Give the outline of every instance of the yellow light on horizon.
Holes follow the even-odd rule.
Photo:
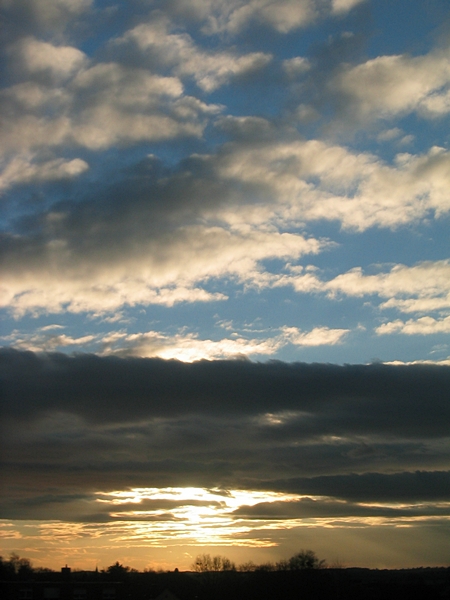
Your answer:
[[[244,506],[250,507],[262,503],[285,502],[295,502],[306,496],[267,491],[245,490],[190,487],[168,487],[164,488],[134,488],[109,492],[98,492],[96,501],[111,506],[110,517],[127,530],[127,535],[134,539],[142,537],[162,542],[169,539],[182,539],[196,544],[247,545],[256,543],[248,537],[251,532],[260,527],[271,529],[270,519],[260,519],[256,523],[247,518],[234,515],[235,511]],[[155,501],[168,501],[174,505],[165,507],[139,508],[146,500]],[[257,546],[273,546],[272,540],[258,540]],[[127,510],[120,511],[120,506],[127,506]],[[129,504],[135,504],[137,508],[131,508]]]

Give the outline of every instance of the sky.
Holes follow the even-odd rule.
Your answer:
[[[44,567],[104,568],[117,560],[138,568],[189,568],[198,553],[222,554],[237,562],[273,562],[310,547],[329,562],[378,568],[450,564],[450,341],[450,13],[447,0],[129,0],[2,0],[0,193],[1,197],[0,368],[2,383],[0,550],[5,557],[13,551]]]

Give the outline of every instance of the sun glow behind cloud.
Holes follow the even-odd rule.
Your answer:
[[[303,496],[264,491],[206,489],[190,487],[181,488],[135,488],[128,491],[101,492],[97,493],[97,502],[111,506],[110,518],[119,520],[131,538],[136,539],[143,537],[156,543],[165,543],[170,540],[178,540],[197,545],[226,545],[269,546],[274,545],[272,541],[246,537],[253,529],[261,527],[261,522],[252,524],[248,519],[237,518],[233,513],[243,507],[251,507],[260,503],[289,502],[299,501]],[[148,508],[138,508],[147,502],[162,503],[163,507]],[[294,519],[290,524],[283,520],[283,527],[295,526],[298,520]],[[264,527],[272,525],[264,520]],[[127,510],[119,510],[123,506],[127,506]]]
[[[450,522],[450,502],[425,503],[421,502],[358,502],[353,504],[354,515],[348,502],[330,497],[280,493],[267,491],[207,489],[196,487],[169,487],[165,488],[132,488],[127,490],[97,493],[88,501],[91,507],[96,504],[106,509],[106,520],[95,522],[70,522],[50,520],[44,522],[0,520],[0,536],[4,546],[37,545],[40,552],[62,553],[69,548],[90,555],[106,544],[112,552],[117,547],[166,549],[228,547],[262,549],[276,548],[279,544],[278,535],[281,531],[288,536],[303,536],[300,531],[350,530],[354,531],[407,528],[422,526],[434,527]]]
[[[129,490],[97,493],[96,502],[110,508],[109,515],[111,522],[105,525],[105,533],[112,533],[117,540],[129,543],[143,541],[151,545],[162,546],[181,544],[191,546],[237,546],[266,548],[278,545],[269,533],[279,530],[291,530],[299,528],[324,528],[411,527],[415,524],[437,521],[450,521],[450,503],[445,502],[429,505],[422,503],[372,503],[362,502],[354,504],[362,509],[373,509],[373,516],[364,515],[304,516],[295,515],[295,507],[303,502],[325,506],[332,503],[344,506],[348,503],[325,496],[310,496],[263,491],[207,489],[192,487],[170,487],[166,488],[133,488]],[[425,514],[429,508],[437,510],[441,515]],[[384,514],[386,510],[399,511],[395,517]],[[260,513],[252,514],[252,507],[261,508]],[[276,504],[273,513],[267,506]]]
[[[120,549],[122,560],[141,568],[147,567],[173,568],[174,561],[181,569],[189,569],[197,552],[223,552],[238,564],[251,558],[260,562],[280,556],[280,539],[296,548],[300,544],[314,544],[320,548],[324,536],[334,536],[343,552],[354,554],[353,565],[364,564],[364,553],[360,555],[358,548],[374,539],[400,535],[414,543],[416,530],[446,530],[450,522],[450,502],[350,502],[328,496],[292,494],[269,491],[190,487],[140,487],[92,494],[81,502],[91,510],[97,510],[97,518],[74,522],[54,519],[43,521],[0,520],[0,537],[4,551],[28,552],[35,564],[57,566],[69,560],[72,566],[91,569],[96,565],[104,568],[116,559]]]

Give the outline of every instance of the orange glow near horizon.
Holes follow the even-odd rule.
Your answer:
[[[86,569],[105,568],[117,560],[135,568],[189,569],[197,553],[225,554],[238,564],[250,560],[256,563],[278,560],[289,555],[293,548],[310,547],[318,551],[319,555],[330,559],[329,537],[331,534],[335,548],[345,548],[347,553],[353,552],[353,558],[345,556],[355,566],[365,566],[364,558],[357,548],[375,536],[415,536],[417,527],[438,527],[449,522],[450,517],[415,513],[425,505],[403,505],[360,503],[359,508],[379,509],[379,515],[351,515],[351,506],[347,506],[349,512],[326,517],[318,511],[313,515],[303,510],[302,500],[307,506],[336,506],[336,501],[325,497],[315,497],[266,491],[209,489],[193,487],[169,487],[165,488],[136,488],[106,492],[97,492],[90,500],[81,502],[92,511],[75,523],[53,519],[38,521],[0,521],[1,553],[6,556],[13,551],[30,559],[34,565],[59,569],[61,565],[67,563],[76,568]],[[385,509],[399,508],[399,515],[382,515]],[[89,514],[99,515],[99,508],[105,519],[90,519]],[[448,509],[448,503],[439,503],[441,510]],[[413,509],[409,515],[402,511]],[[343,510],[347,503],[342,501]]]
[[[254,530],[256,524],[233,514],[237,510],[245,506],[251,507],[261,503],[286,502],[296,502],[304,496],[271,492],[240,490],[227,490],[178,487],[180,488],[134,488],[127,491],[101,492],[97,493],[97,502],[111,505],[110,517],[122,521],[129,521],[127,528],[134,540],[140,537],[152,538],[157,544],[158,539],[162,542],[176,538],[195,545],[226,545],[269,546],[274,545],[273,541],[253,539],[245,535]],[[138,508],[146,501],[161,501],[171,504],[149,510]],[[128,510],[115,511],[114,509],[127,504]],[[135,504],[137,508],[131,508],[129,504]],[[258,529],[263,521],[258,520]],[[267,528],[267,519],[263,520]],[[284,527],[288,526],[284,520]]]

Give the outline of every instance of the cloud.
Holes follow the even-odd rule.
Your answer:
[[[450,156],[440,119],[448,115],[450,72],[446,45],[415,56],[404,53],[409,34],[421,30],[419,46],[430,46],[437,12],[418,23],[424,9],[415,2],[403,36],[392,42],[382,20],[389,14],[359,0],[173,0],[166,2],[97,3],[87,0],[0,0],[8,24],[1,58],[5,81],[0,93],[2,128],[0,185],[3,203],[1,305],[6,325],[1,353],[0,517],[18,522],[0,525],[9,534],[5,551],[48,552],[57,565],[65,548],[95,565],[97,547],[124,561],[153,546],[155,553],[192,551],[195,543],[264,549],[269,561],[298,548],[299,538],[322,554],[323,547],[356,547],[369,556],[376,544],[391,556],[404,537],[399,563],[427,544],[441,561],[449,519],[449,358],[442,336],[449,333],[450,263],[444,249],[444,228],[450,209]],[[346,361],[380,355],[377,365],[283,364],[277,357]],[[403,351],[416,360],[400,365]],[[394,354],[399,362],[382,363]],[[366,353],[370,340],[377,349]]]
[[[347,66],[329,85],[344,95],[345,99],[344,110],[353,120],[356,116],[361,120],[377,118],[389,118],[411,112],[417,112],[423,116],[440,116],[447,112],[448,106],[447,98],[450,81],[450,63],[447,51],[434,51],[426,55],[413,57],[406,55],[379,56],[357,66]]]
[[[344,13],[350,10],[365,0],[332,0],[332,6],[333,12],[339,14]]]
[[[255,339],[251,340],[238,337],[231,339],[212,340],[204,339],[198,339],[198,335],[192,334],[179,334],[170,337],[155,331],[145,333],[111,336],[113,343],[120,342],[116,347],[109,345],[103,339],[104,354],[114,353],[121,356],[160,357],[164,359],[175,359],[187,362],[203,359],[209,360],[248,356],[269,356],[275,353],[282,344],[281,340],[276,338],[261,340]]]
[[[230,278],[241,284],[253,283],[260,285],[265,276],[263,261],[272,258],[294,260],[306,254],[316,253],[327,246],[328,242],[281,230],[272,221],[271,207],[249,206],[254,217],[259,216],[255,223],[245,221],[248,211],[246,205],[239,209],[240,191],[234,199],[235,189],[220,181],[210,169],[207,157],[195,157],[178,168],[168,169],[151,155],[146,160],[115,176],[116,182],[97,191],[94,203],[90,194],[82,201],[57,204],[47,210],[38,210],[21,225],[19,219],[17,235],[4,235],[2,244],[5,255],[2,285],[2,306],[14,308],[15,314],[64,311],[105,313],[118,310],[122,306],[157,304],[171,306],[178,302],[218,301],[225,298],[227,294],[210,292],[203,287],[208,280]],[[225,206],[235,207],[233,222],[228,224],[222,215]]]
[[[211,519],[223,510],[233,519],[261,520],[287,527],[306,525],[297,519],[350,519],[366,527],[371,523],[364,519],[413,519],[448,516],[448,391],[450,384],[450,367],[426,365],[388,366],[379,364],[341,367],[321,364],[253,363],[246,361],[201,361],[188,364],[172,360],[105,357],[90,355],[36,354],[3,348],[0,352],[0,368],[3,384],[2,411],[2,464],[3,494],[0,499],[3,518],[48,519],[102,523],[128,519],[155,524],[147,533],[155,536],[164,522],[184,520],[185,510],[206,511]],[[222,531],[225,537],[236,534],[233,528]],[[62,332],[52,327],[49,334]]]
[[[114,237],[115,219],[102,225],[104,236],[103,241],[97,234],[92,244],[85,237],[85,230],[71,230],[76,221],[70,222],[65,214],[50,213],[44,218],[50,234],[50,243],[41,244],[39,238],[6,242],[13,251],[6,262],[10,269],[3,281],[3,306],[12,308],[17,315],[29,312],[93,311],[99,313],[115,311],[123,305],[158,304],[170,306],[178,302],[221,301],[227,296],[221,293],[211,293],[195,286],[212,278],[223,277],[234,277],[244,282],[258,272],[258,262],[268,258],[298,257],[306,253],[317,252],[321,245],[315,240],[308,240],[301,236],[287,233],[250,231],[242,233],[230,231],[222,227],[179,226],[172,232],[158,232],[146,227],[147,217],[142,223],[141,235],[134,215],[130,215],[134,240],[130,249],[128,234],[120,240]],[[99,258],[111,244],[110,260],[102,262],[101,270],[97,265],[96,253]],[[29,251],[34,247],[33,265],[25,258]],[[82,248],[87,242],[90,247],[88,255]],[[72,243],[81,234],[80,245]],[[51,270],[47,269],[49,258],[53,266]],[[60,230],[62,235],[54,235],[54,229]],[[78,222],[81,215],[73,216]],[[91,210],[87,207],[86,218]],[[136,247],[137,235],[140,245]]]
[[[308,60],[303,57],[298,56],[293,58],[283,60],[282,65],[284,70],[290,78],[294,78],[307,72],[310,68],[310,64]]]
[[[233,139],[247,142],[257,140],[269,140],[274,138],[275,134],[275,128],[273,123],[266,119],[261,117],[247,116],[239,116],[226,115],[217,119],[214,124],[216,128],[224,132]]]
[[[12,347],[35,352],[60,350],[72,346],[77,346],[81,347],[86,344],[95,340],[95,335],[89,335],[78,337],[74,337],[61,332],[64,326],[56,325],[49,325],[38,329],[33,333],[25,336],[16,330],[10,334],[1,338],[5,342]]]
[[[232,0],[225,3],[218,0],[204,0],[193,3],[179,0],[175,4],[178,13],[187,18],[195,17],[204,22],[203,31],[210,35],[226,32],[230,34],[237,34],[255,23],[262,24],[273,28],[280,33],[284,34],[307,25],[321,17],[325,17],[331,14],[342,14],[347,12],[364,0],[335,0],[331,1],[313,0],[253,0],[249,2],[242,0]]]
[[[441,501],[447,503],[446,488],[450,478],[450,471],[436,471],[432,472],[420,471],[390,474],[386,473],[372,473],[323,476],[292,480],[286,486],[286,482],[280,482],[280,488],[290,489],[292,493],[298,493],[297,490],[302,490],[303,494],[311,496],[326,497],[332,496],[337,499],[355,502],[372,503],[365,508],[373,510],[375,503],[402,503],[411,504],[427,501]]]
[[[271,277],[265,284],[273,287],[291,286],[299,293],[326,293],[331,300],[343,295],[351,297],[377,296],[384,300],[377,306],[382,310],[394,309],[404,313],[419,313],[437,311],[447,311],[450,307],[450,263],[448,259],[439,261],[424,261],[412,266],[399,264],[390,266],[389,271],[366,275],[361,267],[356,267],[327,281],[321,278],[318,268],[287,265],[289,273]],[[437,333],[446,331],[447,318],[437,319],[427,316],[416,320],[412,319],[406,323],[399,320],[381,325],[376,329],[377,333],[392,333],[398,331],[411,334]]]
[[[235,76],[242,76],[266,66],[271,60],[271,55],[259,52],[242,55],[227,51],[206,51],[198,48],[188,33],[169,33],[170,23],[164,19],[159,19],[154,22],[139,25],[126,33],[114,42],[114,48],[129,44],[136,45],[142,55],[142,59],[149,61],[149,64],[157,64],[159,68],[171,68],[177,77],[192,77],[200,88],[207,92],[212,92]]]
[[[0,190],[5,189],[16,184],[27,184],[33,182],[55,181],[74,178],[80,175],[84,172],[89,169],[89,165],[84,160],[80,159],[65,160],[61,158],[45,161],[33,160],[35,157],[31,155],[16,156],[7,164],[0,176]]]
[[[284,327],[283,332],[293,344],[300,346],[309,346],[332,345],[340,343],[343,337],[349,333],[349,330],[345,329],[331,329],[327,327],[317,327],[309,332],[301,332],[297,327]]]
[[[62,35],[68,26],[84,15],[89,14],[92,4],[92,0],[2,0],[2,8],[8,16],[8,36],[22,36],[32,31],[54,36]]]
[[[450,89],[441,89],[440,91],[430,94],[420,103],[419,112],[424,116],[433,118],[442,117],[450,112]]]
[[[446,394],[449,372],[448,368],[427,366],[393,367],[374,364],[366,366],[339,366],[273,363],[257,364],[239,361],[202,361],[188,365],[180,362],[155,359],[123,359],[90,355],[67,356],[60,354],[35,354],[4,349],[0,352],[4,382],[4,416],[17,414],[32,415],[54,412],[73,411],[84,418],[97,420],[101,415],[105,399],[109,398],[111,408],[107,422],[133,422],[147,414],[154,418],[184,413],[195,414],[204,410],[212,415],[246,415],[291,411],[293,422],[307,435],[339,435],[381,433],[386,436],[447,435],[442,417],[446,412]],[[426,412],[426,418],[418,416],[432,396],[433,400]],[[208,387],[214,378],[221,382],[220,389]],[[320,420],[310,420],[307,415],[320,411]],[[336,414],[331,409],[337,397],[343,399],[336,406]],[[23,399],[19,407],[13,399],[19,396]],[[382,399],[385,389],[390,389],[389,397]],[[122,395],[127,394],[127,404],[122,403]],[[356,411],[352,418],[347,414],[350,409]],[[292,420],[286,412],[287,424]],[[267,431],[274,428],[268,422]],[[346,416],[341,420],[341,409]]]
[[[380,273],[373,275],[364,275],[361,268],[355,268],[324,284],[329,293],[341,293],[351,296],[376,295],[389,299],[380,305],[381,309],[395,308],[403,312],[415,312],[431,310],[445,309],[450,307],[450,261],[448,259],[439,261],[425,261],[410,267],[401,264],[393,266],[387,273]]]
[[[311,271],[295,276],[269,272],[262,262],[275,258],[290,262],[333,246],[330,241],[303,236],[304,222],[336,218],[346,227],[361,231],[374,225],[394,228],[434,211],[436,218],[448,211],[449,157],[443,149],[435,149],[423,156],[400,155],[397,166],[387,166],[371,155],[353,153],[345,148],[316,141],[279,142],[272,140],[269,124],[262,138],[247,143],[261,123],[245,119],[224,119],[222,127],[233,129],[241,140],[225,145],[215,154],[194,155],[170,169],[152,156],[114,175],[116,182],[96,192],[95,205],[88,193],[83,201],[61,203],[27,218],[25,229],[17,222],[19,235],[4,235],[5,269],[2,284],[2,306],[13,308],[15,314],[68,311],[104,313],[139,304],[159,304],[170,306],[177,302],[215,301],[226,296],[202,289],[207,280],[232,277],[239,284],[262,288],[292,285],[299,292],[323,291],[358,296],[370,293],[387,298],[385,307],[415,310],[414,303],[437,307],[448,306],[448,265],[445,261],[409,268],[398,266],[389,274],[366,276],[357,268],[324,283]],[[78,127],[71,128],[70,136],[95,149],[127,139],[170,134],[172,124],[178,136],[184,124],[147,113],[149,132],[139,112],[142,105],[158,107],[161,98],[180,93],[179,81],[105,63],[81,72],[73,81],[87,96]],[[81,159],[44,161],[16,158],[6,167],[3,184],[69,177],[80,173],[87,167]],[[174,114],[188,98],[176,98],[172,105]],[[112,105],[103,104],[110,93],[115,97]],[[209,110],[193,105],[193,111]],[[158,122],[157,129],[152,129],[153,118]],[[186,127],[194,126],[189,115]],[[169,131],[160,131],[170,122]],[[59,135],[57,127],[51,134]]]
[[[103,347],[102,354],[108,354],[112,353],[123,356],[159,357],[165,359],[175,359],[190,362],[203,359],[210,360],[238,357],[255,357],[270,356],[289,343],[299,346],[313,346],[334,345],[339,343],[350,330],[332,329],[325,327],[318,327],[308,332],[301,332],[297,327],[282,327],[281,334],[261,339],[248,339],[236,333],[233,338],[226,338],[219,340],[199,339],[197,334],[180,334],[170,337],[155,331],[144,333],[110,335],[112,344],[108,344],[106,339],[101,340]]]
[[[448,154],[443,148],[433,148],[425,155],[400,154],[395,165],[389,165],[367,153],[354,153],[342,147],[315,140],[308,141],[278,142],[246,146],[242,145],[228,146],[215,162],[218,175],[222,178],[249,185],[254,195],[258,194],[263,198],[270,194],[275,202],[279,202],[279,218],[287,222],[330,220],[340,221],[344,228],[363,231],[370,227],[385,227],[393,229],[405,224],[416,221],[433,212],[438,217],[448,212],[450,208],[447,191],[450,159]]]
[[[198,334],[184,330],[174,335],[170,335],[154,330],[137,333],[129,333],[125,330],[111,331],[105,334],[87,335],[76,338],[56,330],[65,328],[61,326],[55,325],[37,329],[34,333],[28,334],[15,330],[9,335],[0,337],[3,342],[16,349],[35,351],[60,351],[70,346],[76,346],[76,350],[94,351],[103,356],[113,355],[121,357],[157,357],[165,359],[175,359],[187,362],[205,359],[207,360],[271,356],[284,346],[291,344],[298,346],[318,346],[338,344],[349,331],[324,327],[314,329],[309,332],[302,332],[296,327],[283,327],[278,335],[261,338],[250,338],[234,331],[232,326],[228,325],[227,329],[232,330],[231,337],[214,340],[210,339],[201,339]]]
[[[53,82],[62,82],[70,77],[75,73],[88,64],[87,56],[82,52],[76,48],[68,46],[55,46],[49,43],[41,41],[31,37],[28,37],[21,40],[18,48],[15,53],[17,58],[21,63],[22,68],[26,71],[27,75],[48,78]]]
[[[376,333],[380,335],[399,333],[409,335],[429,335],[450,332],[450,315],[442,319],[436,319],[429,316],[425,316],[417,319],[410,319],[405,322],[397,320],[383,324],[376,329]]]
[[[439,366],[439,365],[444,366],[450,366],[450,357],[439,360],[430,360],[425,359],[413,361],[398,361],[400,360],[386,362],[385,364],[400,365],[410,365],[427,364],[431,364]]]
[[[98,151],[115,145],[168,139],[186,136],[200,136],[208,118],[221,110],[219,106],[206,104],[194,98],[183,95],[183,88],[178,78],[160,76],[143,69],[127,69],[116,63],[100,63],[73,73],[72,79],[63,89],[35,84],[19,84],[3,91],[3,100],[5,111],[10,117],[4,121],[3,152],[28,152],[34,149],[68,146],[79,146]]]

